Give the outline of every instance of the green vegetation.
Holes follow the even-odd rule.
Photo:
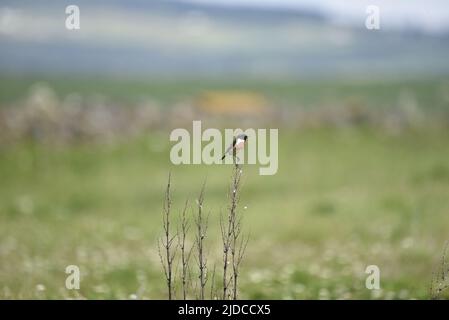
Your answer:
[[[29,91],[30,87],[36,82],[45,82],[54,90],[60,98],[75,92],[85,96],[100,94],[110,98],[114,101],[131,102],[148,97],[165,106],[194,97],[204,91],[217,89],[224,90],[247,90],[261,93],[269,99],[274,105],[312,107],[318,105],[332,105],[336,103],[351,103],[374,108],[388,108],[396,106],[401,94],[412,93],[411,99],[416,99],[416,103],[428,110],[439,110],[448,108],[449,100],[449,82],[447,78],[398,80],[392,79],[364,80],[360,81],[339,79],[323,81],[317,80],[304,81],[284,80],[280,81],[274,80],[198,80],[187,79],[173,80],[168,79],[144,80],[78,78],[65,79],[56,77],[22,78],[17,76],[9,77],[2,76],[0,80],[0,105],[16,101]]]
[[[258,176],[258,166],[245,166],[240,207],[244,212],[244,228],[252,234],[241,272],[241,298],[426,298],[433,268],[439,261],[445,242],[449,237],[449,134],[445,131],[427,130],[408,130],[394,135],[361,128],[325,129],[294,131],[280,128],[279,171],[275,176]],[[220,245],[219,212],[225,209],[228,202],[226,197],[232,166],[170,166],[168,133],[160,132],[128,141],[105,145],[46,146],[23,143],[1,148],[0,156],[0,298],[63,298],[68,297],[105,298],[130,298],[134,293],[139,298],[166,298],[165,283],[157,251],[157,239],[162,233],[161,217],[164,192],[168,171],[172,171],[174,214],[180,214],[185,198],[195,199],[206,177],[205,208],[211,211],[209,235],[209,260],[219,262],[222,256],[212,256]],[[81,289],[77,292],[65,290],[65,267],[72,263],[81,268]],[[380,266],[382,291],[370,291],[365,288],[365,267],[373,264]]]

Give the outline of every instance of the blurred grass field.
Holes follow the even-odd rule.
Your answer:
[[[167,107],[180,101],[188,99],[209,90],[244,90],[261,93],[274,103],[280,106],[295,107],[299,106],[310,107],[325,103],[329,104],[356,98],[369,107],[385,109],[395,105],[402,91],[412,92],[418,103],[428,110],[446,110],[449,102],[449,79],[445,77],[424,77],[420,79],[403,77],[399,79],[392,78],[386,79],[381,78],[369,79],[346,78],[336,79],[287,80],[239,79],[193,79],[187,78],[171,79],[141,79],[95,78],[91,77],[69,78],[54,76],[45,76],[43,81],[53,88],[60,98],[72,93],[78,93],[84,95],[103,95],[117,101],[128,104],[140,99],[149,97],[163,106]],[[3,75],[0,79],[0,103],[6,104],[16,101],[24,96],[35,83],[42,82],[42,77],[35,76]]]
[[[270,299],[361,299],[396,299],[427,298],[433,267],[439,263],[445,241],[449,239],[449,132],[445,128],[422,127],[390,132],[367,126],[349,126],[337,128],[323,126],[318,128],[279,128],[279,170],[275,176],[259,176],[257,164],[245,166],[240,208],[244,213],[244,227],[251,237],[241,276],[241,298]],[[197,165],[174,166],[169,163],[169,131],[161,129],[144,135],[107,143],[43,144],[27,141],[1,146],[0,154],[0,298],[56,299],[61,298],[120,298],[166,299],[165,284],[157,250],[157,239],[162,230],[161,215],[163,197],[168,171],[172,172],[173,182],[174,212],[179,214],[186,198],[193,204],[202,184],[206,180],[206,210],[211,212],[208,246],[210,268],[215,262],[220,269],[219,213],[227,208],[227,191],[232,167]],[[440,80],[424,82],[398,83],[390,86],[373,83],[369,85],[331,84],[281,84],[274,86],[250,83],[237,84],[215,83],[141,85],[117,83],[115,87],[109,82],[50,81],[57,94],[63,96],[72,90],[86,94],[99,92],[125,101],[143,94],[151,95],[164,106],[198,93],[205,89],[232,88],[261,91],[284,107],[291,101],[312,107],[326,99],[326,92],[333,92],[328,97],[343,99],[356,95],[371,105],[387,108],[395,103],[401,87],[413,92],[424,112],[448,107],[441,90],[447,82]],[[34,80],[2,79],[1,100],[5,104],[19,99]],[[381,269],[381,291],[371,291],[365,288],[365,267],[375,264]],[[81,268],[81,289],[73,292],[65,288],[65,267],[74,264]]]

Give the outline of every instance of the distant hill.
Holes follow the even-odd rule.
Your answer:
[[[371,31],[364,28],[364,24],[338,24],[327,14],[318,10],[305,9],[289,10],[282,8],[269,9],[249,7],[215,6],[182,2],[133,0],[129,1],[77,1],[81,11],[81,31],[69,31],[64,28],[65,15],[64,8],[72,1],[5,1],[0,4],[0,71],[12,73],[57,73],[108,74],[151,77],[166,76],[224,76],[275,77],[279,76],[300,77],[335,75],[361,75],[365,76],[415,74],[449,74],[449,36],[445,33],[428,33],[415,26],[408,29]]]

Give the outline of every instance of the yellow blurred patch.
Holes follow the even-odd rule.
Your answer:
[[[199,109],[205,112],[214,114],[231,115],[249,115],[258,114],[266,110],[267,102],[264,96],[258,93],[246,91],[207,91],[199,96],[197,99],[196,104]]]

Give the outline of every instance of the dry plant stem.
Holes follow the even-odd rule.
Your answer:
[[[233,300],[237,300],[238,294],[238,284],[239,268],[244,256],[249,238],[248,237],[244,238],[243,237],[239,240],[239,236],[235,236],[233,240],[233,261],[233,291],[232,296]],[[240,221],[239,223],[239,227],[238,227],[240,230]]]
[[[231,245],[230,241],[231,237],[230,236],[231,232],[230,227],[231,229],[231,224],[229,220],[229,216],[226,218],[228,219],[225,225],[224,219],[225,219],[223,214],[221,214],[220,219],[220,224],[222,237],[223,247],[223,277],[222,281],[223,293],[222,298],[223,300],[227,299],[228,292],[230,281],[229,283],[228,276],[229,254],[229,250]]]
[[[187,234],[190,228],[189,221],[186,214],[188,206],[188,201],[186,201],[183,210],[181,214],[181,223],[179,235],[178,240],[178,245],[180,249],[181,253],[181,275],[182,289],[183,299],[186,300],[188,291],[188,284],[190,279],[189,274],[188,267],[190,258],[192,251],[187,252],[186,246],[186,242]]]
[[[203,184],[200,194],[197,201],[198,208],[196,220],[195,220],[197,232],[195,239],[197,248],[197,256],[199,272],[199,299],[204,301],[205,293],[205,288],[207,281],[207,262],[204,251],[204,242],[206,235],[208,223],[208,216],[204,218],[203,208],[204,196],[205,184]]]
[[[236,300],[237,296],[238,272],[238,268],[236,256],[236,245],[240,230],[238,230],[240,224],[237,220],[237,206],[239,198],[239,190],[241,174],[241,170],[236,161],[234,168],[232,187],[231,194],[230,219],[230,226],[231,234],[228,236],[232,237],[231,239],[231,257],[233,269],[232,268],[233,276],[233,286],[232,299]]]
[[[167,285],[168,293],[168,299],[172,300],[174,296],[173,265],[176,253],[176,250],[172,250],[173,242],[177,235],[172,235],[170,228],[171,197],[171,174],[169,174],[167,186],[165,194],[163,212],[163,224],[164,234],[163,238],[159,242],[159,254],[164,271],[165,276]],[[164,253],[161,251],[164,250]]]
[[[221,217],[220,222],[223,246],[223,277],[222,281],[223,291],[223,299],[231,298],[236,300],[238,295],[238,284],[239,268],[245,252],[248,240],[241,237],[241,216],[238,215],[237,208],[239,200],[239,194],[241,181],[242,171],[239,165],[235,163],[233,170],[232,180],[229,195],[230,203],[228,209],[228,213],[226,221],[222,214]],[[232,265],[232,271],[227,270],[229,265]],[[232,292],[230,287],[232,283]]]
[[[172,232],[171,213],[172,202],[171,195],[171,175],[169,174],[165,194],[162,217],[164,234],[158,242],[159,255],[163,268],[167,286],[169,300],[174,299],[177,293],[175,282],[176,277],[180,278],[183,300],[187,299],[191,288],[193,296],[204,301],[206,294],[206,285],[209,279],[209,274],[207,266],[207,258],[205,252],[205,242],[208,226],[209,214],[205,215],[203,206],[204,202],[205,183],[203,183],[197,202],[197,208],[194,220],[194,243],[188,251],[186,244],[190,228],[190,223],[187,213],[189,205],[187,200],[179,217],[180,221],[175,233]],[[227,212],[220,214],[220,224],[223,247],[223,277],[222,282],[223,290],[222,299],[237,299],[238,292],[239,268],[244,256],[248,241],[248,237],[242,237],[241,230],[241,224],[242,216],[238,214],[239,193],[241,184],[242,171],[239,165],[235,163],[233,170],[229,193],[229,204]],[[190,263],[190,258],[194,250],[196,248],[196,258],[198,269],[198,281],[191,281],[192,269]],[[210,299],[216,298],[219,294],[215,284],[216,266],[214,265],[210,287]],[[177,251],[179,247],[180,258],[175,260]]]

